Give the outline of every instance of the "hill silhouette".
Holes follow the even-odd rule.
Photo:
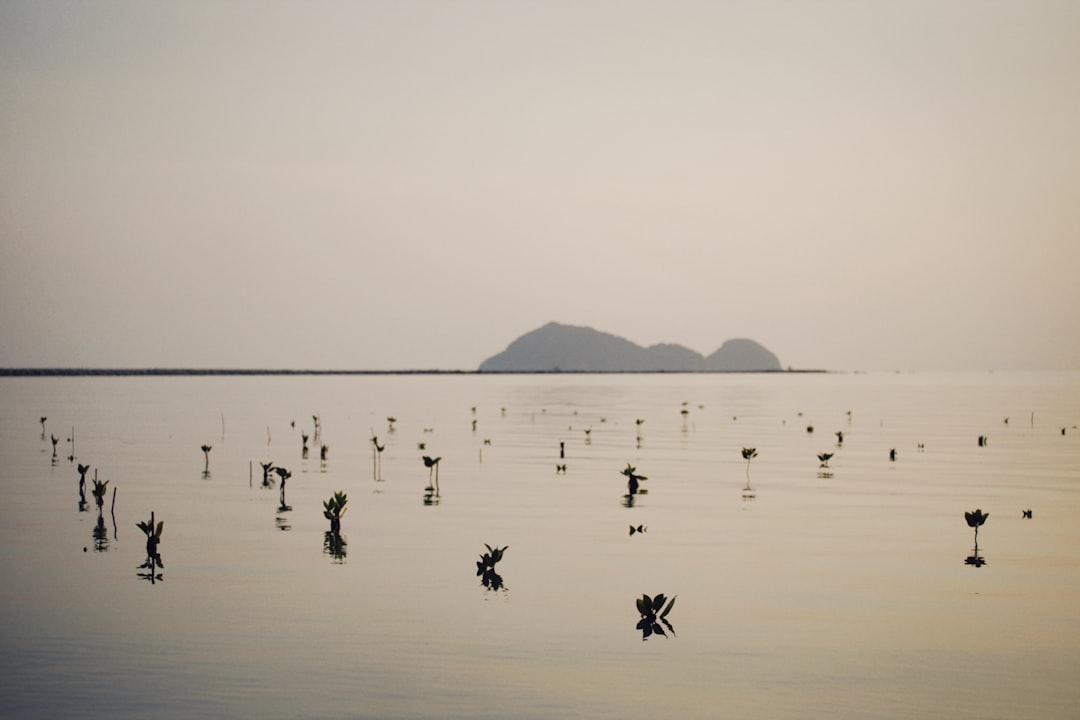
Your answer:
[[[718,350],[707,356],[677,344],[660,344],[644,347],[620,337],[586,327],[572,326],[551,322],[514,340],[506,349],[482,362],[478,371],[485,372],[756,372],[781,370],[780,362],[774,354],[757,342],[747,339],[732,339],[724,342]]]

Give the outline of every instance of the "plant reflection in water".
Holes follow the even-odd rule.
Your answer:
[[[645,594],[640,598],[636,599],[636,603],[640,618],[635,628],[642,631],[642,640],[644,641],[654,634],[667,637],[664,627],[674,636],[675,632],[673,627],[666,617],[674,606],[676,596],[667,599],[664,593],[651,597]]]

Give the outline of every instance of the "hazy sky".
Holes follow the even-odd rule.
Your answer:
[[[0,366],[261,367],[470,370],[517,337],[550,321],[592,326],[640,343],[675,342],[708,355],[729,337],[753,337],[793,367],[843,369],[1080,369],[1080,3],[1012,0],[658,2],[559,0],[328,2],[59,2],[3,0],[0,11]]]

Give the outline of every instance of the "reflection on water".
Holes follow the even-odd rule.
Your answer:
[[[334,532],[328,531],[324,533],[323,554],[328,555],[332,558],[335,564],[343,564],[347,555],[347,542],[346,537]]]

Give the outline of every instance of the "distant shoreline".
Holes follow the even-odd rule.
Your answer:
[[[0,377],[110,377],[133,376],[341,376],[356,375],[360,376],[407,375],[606,375],[633,374],[664,375],[691,374],[698,375],[765,374],[790,374],[827,373],[831,371],[820,370],[709,371],[572,371],[562,370],[540,371],[491,371],[469,370],[379,370],[255,369],[173,368],[50,368],[0,368]]]

